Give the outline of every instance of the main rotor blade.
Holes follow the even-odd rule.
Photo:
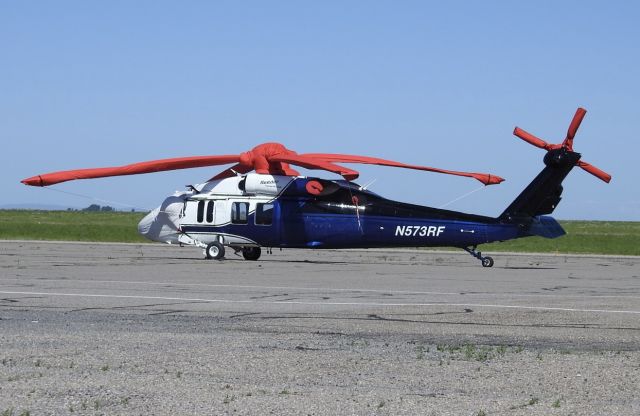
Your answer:
[[[529,133],[518,127],[515,127],[513,134],[518,137],[527,142],[537,147],[547,150],[551,150],[552,147],[553,146],[541,139]]]
[[[607,183],[609,183],[612,178],[613,177],[609,174],[590,164],[581,160],[577,163],[578,166]]]
[[[406,164],[399,162],[378,158],[355,155],[329,154],[312,153],[300,155],[306,157],[332,162],[371,164],[383,166],[397,167],[401,168],[426,171],[473,178],[487,185],[498,184],[505,180],[499,176],[488,174],[447,170],[424,166]]]
[[[192,168],[219,165],[237,162],[239,161],[239,155],[224,155],[222,156],[201,156],[174,158],[142,162],[116,167],[95,168],[71,170],[55,172],[39,175],[22,180],[21,182],[27,185],[36,186],[46,186],[72,180],[85,179],[141,174],[164,171]]]
[[[576,112],[571,122],[567,132],[567,135],[562,145],[572,152],[573,149],[573,140],[576,133],[587,111],[583,108],[579,107]]]
[[[272,162],[284,162],[308,169],[317,170],[326,170],[343,176],[348,181],[356,180],[360,174],[356,171],[332,163],[326,160],[321,160],[303,155],[285,154],[287,155],[282,155],[272,156],[269,160]]]

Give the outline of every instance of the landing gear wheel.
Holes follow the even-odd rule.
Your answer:
[[[482,266],[485,267],[492,267],[494,264],[494,260],[490,257],[484,257],[482,260]]]
[[[243,257],[247,260],[254,261],[258,260],[261,255],[261,248],[259,247],[243,247],[242,251]]]
[[[482,256],[482,253],[476,250],[477,246],[473,246],[471,247],[463,247],[464,250],[474,257],[480,260],[483,267],[491,267],[494,265],[494,261],[491,257],[487,256]]]
[[[224,246],[220,243],[216,241],[208,244],[205,250],[205,255],[207,259],[212,259],[219,260],[223,258],[225,254],[225,250]]]

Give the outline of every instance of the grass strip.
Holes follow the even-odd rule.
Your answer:
[[[0,239],[50,240],[57,241],[121,242],[150,242],[137,233],[137,224],[147,214],[136,212],[94,212],[72,211],[9,210],[1,210],[0,215]]]
[[[136,212],[98,212],[64,211],[12,210],[0,210],[0,239],[108,242],[124,242],[139,243],[150,242],[137,234],[137,223],[147,214]],[[559,221],[568,234],[556,239],[546,239],[539,237],[530,237],[498,243],[480,245],[480,250],[487,253],[504,251],[570,254],[570,253],[587,254],[640,255],[640,222],[590,221]]]
[[[555,239],[547,239],[540,237],[529,237],[498,243],[485,244],[480,247],[483,252],[499,251],[522,252],[554,253],[563,254],[598,254],[621,255],[640,255],[640,222],[594,221],[575,221],[559,221],[567,233],[566,235]]]

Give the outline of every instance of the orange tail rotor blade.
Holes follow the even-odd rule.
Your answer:
[[[549,151],[552,147],[550,144],[518,127],[515,127],[513,134],[523,140],[535,146]]]
[[[588,163],[581,160],[578,162],[578,166],[607,183],[609,183],[612,178],[612,176],[611,175],[592,165]]]
[[[576,133],[581,123],[585,116],[587,111],[583,108],[579,107],[577,110],[571,122],[567,132],[567,135],[562,145],[572,152],[573,149],[573,140]]]

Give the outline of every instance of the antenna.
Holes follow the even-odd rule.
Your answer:
[[[374,178],[374,179],[364,185],[359,188],[359,190],[367,190],[371,185],[377,181],[377,178]]]

